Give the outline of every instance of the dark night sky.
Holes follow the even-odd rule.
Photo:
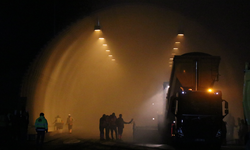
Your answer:
[[[0,92],[2,96],[1,102],[4,98],[10,101],[18,96],[22,79],[30,64],[36,57],[44,46],[54,38],[58,33],[71,24],[94,11],[113,5],[129,2],[156,2],[160,4],[165,5],[170,9],[179,12],[185,16],[192,18],[220,37],[223,42],[238,50],[238,55],[242,55],[244,60],[248,60],[250,55],[249,37],[250,31],[249,15],[250,1],[193,1],[187,1],[147,0],[81,0],[67,1],[63,0],[37,1],[12,1],[6,0],[0,2],[0,18],[1,59]]]

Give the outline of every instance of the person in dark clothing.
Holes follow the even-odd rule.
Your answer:
[[[106,126],[106,116],[104,113],[103,116],[100,118],[99,123],[100,139],[100,140],[104,140],[104,130]]]
[[[243,119],[239,119],[239,123],[240,121],[239,125],[239,129],[238,133],[239,139],[239,144],[243,144],[244,143],[244,139],[246,134],[248,131],[248,127],[246,121]]]
[[[20,111],[20,114],[19,119],[20,117],[19,122],[20,129],[19,134],[19,136],[21,141],[25,141],[27,138],[28,127],[29,121],[29,116],[28,112],[24,111],[26,110],[24,109]]]
[[[106,123],[105,128],[104,126],[106,136],[106,140],[110,140],[109,134],[110,128],[110,116],[108,115],[105,116],[105,121]]]
[[[11,123],[12,123],[13,138],[15,141],[21,140],[19,138],[20,125],[19,127],[19,125],[20,115],[18,111],[19,110],[15,110],[13,115]]]
[[[111,137],[113,141],[114,139],[113,133],[115,132],[115,137],[117,140],[117,132],[116,119],[117,119],[115,115],[115,113],[112,113],[111,117],[110,115],[110,123]]]
[[[8,126],[8,119],[6,114],[0,114],[0,144],[4,143],[6,138],[8,134],[7,132]]]
[[[133,119],[132,118],[130,122],[125,122],[122,117],[122,114],[119,114],[119,118],[117,118],[116,123],[116,124],[118,128],[118,137],[120,141],[122,139],[122,135],[124,126],[124,124],[128,124],[132,123]]]
[[[13,135],[14,135],[12,122],[14,121],[12,121],[13,117],[12,113],[9,112],[7,115],[8,122],[8,126],[7,131],[9,134],[8,139],[14,140],[13,139]]]

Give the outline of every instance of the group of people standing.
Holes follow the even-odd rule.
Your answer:
[[[27,139],[27,135],[29,122],[29,113],[25,109],[21,109],[19,110],[14,110],[13,113],[3,114],[0,115],[0,131],[1,135],[0,140],[2,141],[7,140],[11,140],[19,142],[22,142],[26,140]]]
[[[64,123],[62,119],[58,114],[56,118],[55,117],[54,126],[54,130],[57,131],[61,129],[63,129],[63,127]],[[68,129],[69,133],[72,133],[73,122],[73,118],[72,118],[71,114],[68,114],[68,116],[67,121],[65,125],[68,125]]]
[[[105,133],[106,140],[111,140],[109,139],[115,140],[113,139],[120,140],[121,140],[124,126],[124,124],[128,124],[132,123],[133,119],[130,120],[130,122],[125,122],[122,117],[122,113],[121,115],[120,113],[118,119],[115,114],[115,113],[110,114],[112,115],[107,115],[103,114],[103,115],[100,119],[99,127],[100,131],[100,139],[103,140],[105,139],[104,137],[104,133]],[[44,140],[45,133],[48,132],[48,124],[47,120],[44,115],[44,113],[40,113],[40,116],[36,119],[35,124],[35,126],[37,134],[37,145],[42,145]],[[72,133],[73,121],[73,119],[69,113],[66,124],[68,125],[68,129],[69,133]],[[53,123],[62,123],[61,117],[57,116],[55,122]],[[111,137],[110,139],[110,135],[111,133]],[[115,133],[115,137],[114,135]]]
[[[122,135],[124,126],[124,124],[128,124],[132,123],[133,119],[130,120],[130,122],[125,122],[122,117],[122,113],[121,115],[120,113],[118,119],[115,114],[116,113],[112,113],[111,115],[102,114],[104,115],[100,118],[99,124],[100,136],[100,140],[104,140],[104,132],[105,134],[106,140],[110,140],[110,139],[114,140],[114,135],[115,133],[115,138],[116,140],[120,140],[122,139]],[[111,133],[111,138],[110,138],[109,134],[110,135]]]

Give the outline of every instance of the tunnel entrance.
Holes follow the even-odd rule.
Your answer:
[[[189,45],[185,43],[184,37],[182,41],[178,40],[177,32],[181,22],[185,22],[188,28],[186,32],[190,37],[194,37],[201,32],[206,33],[207,31],[193,21],[167,9],[161,6],[144,3],[143,5],[137,4],[130,4],[113,6],[94,13],[87,17],[81,19],[65,30],[48,44],[42,51],[32,64],[22,86],[21,97],[27,97],[27,109],[30,113],[30,124],[33,124],[40,112],[44,112],[45,116],[49,123],[49,129],[53,131],[55,118],[58,114],[65,121],[70,113],[74,119],[73,131],[81,132],[86,135],[97,138],[99,137],[99,120],[103,114],[109,115],[114,112],[116,115],[123,114],[125,120],[129,120],[133,117],[138,126],[157,126],[157,114],[163,113],[164,109],[165,94],[161,84],[169,80],[171,69],[170,62],[174,55],[178,55],[192,51],[208,52],[211,53],[216,52],[219,46],[216,44],[208,44],[206,40],[190,38]],[[124,130],[124,134],[127,139],[132,139],[133,135],[133,125],[127,125]],[[97,23],[97,18],[99,18],[101,31],[93,31]],[[208,48],[203,49],[198,46],[189,46],[197,42],[201,45],[207,45]]]

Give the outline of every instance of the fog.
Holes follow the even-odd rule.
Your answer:
[[[137,126],[157,126],[157,114],[162,113],[165,100],[165,96],[163,88],[163,83],[169,81],[171,70],[169,66],[170,59],[174,54],[179,55],[189,52],[203,52],[217,56],[221,56],[220,73],[221,74],[219,82],[215,84],[215,88],[221,90],[223,94],[223,98],[229,102],[229,107],[230,115],[234,118],[243,118],[241,89],[242,81],[235,81],[236,76],[233,71],[236,60],[232,59],[233,56],[226,54],[229,50],[225,43],[221,43],[220,39],[191,19],[178,14],[158,5],[146,4],[141,5],[137,4],[129,4],[110,7],[94,13],[87,17],[78,20],[53,39],[42,51],[31,66],[22,88],[22,95],[28,98],[28,109],[31,115],[31,125],[39,115],[40,112],[44,112],[49,124],[51,130],[53,130],[53,123],[56,116],[60,115],[65,122],[69,113],[74,119],[73,132],[81,133],[88,137],[98,138],[99,134],[99,119],[104,114],[110,115],[113,111],[116,115],[123,114],[124,121],[129,121],[132,117]],[[132,139],[132,124],[125,125],[124,133],[124,137],[127,141]],[[102,31],[94,31],[94,27],[97,23],[97,18],[99,18]],[[178,37],[177,32],[181,26],[184,29],[185,37]],[[176,46],[179,50],[173,50]],[[174,43],[180,41],[178,45]],[[110,49],[110,53],[105,51]],[[112,57],[108,57],[111,53]],[[105,39],[98,39],[101,37]]]

